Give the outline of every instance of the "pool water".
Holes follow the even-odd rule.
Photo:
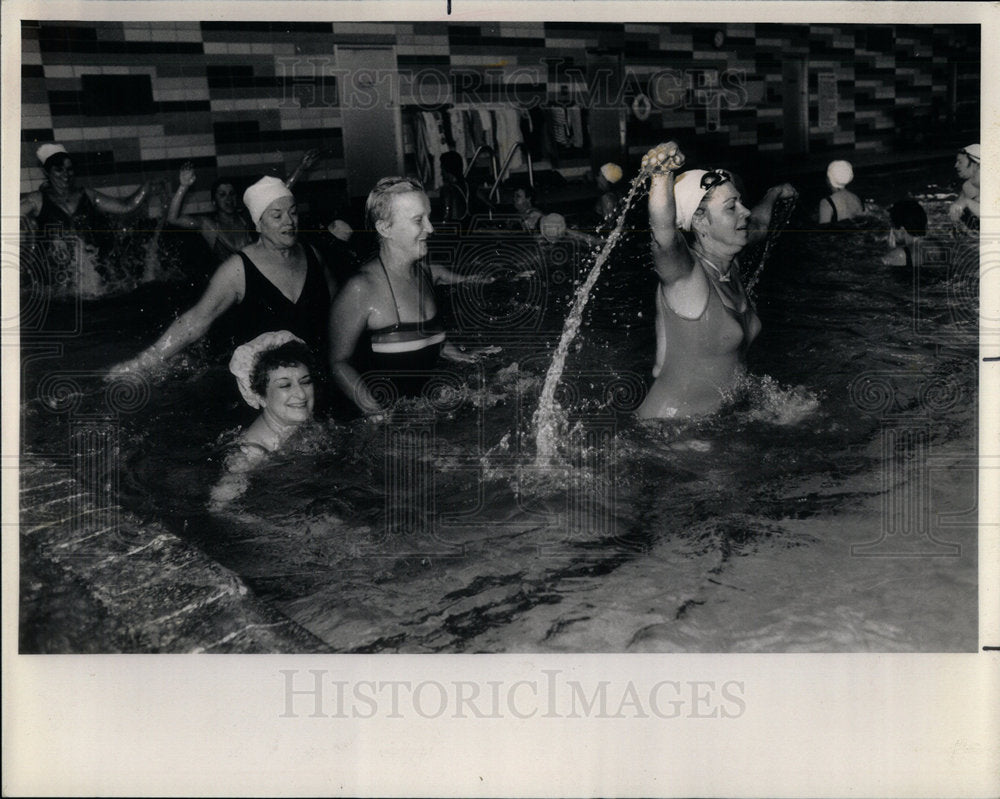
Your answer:
[[[117,416],[117,490],[120,503],[142,518],[158,520],[235,572],[261,597],[340,652],[557,652],[972,651],[977,645],[976,475],[978,258],[974,245],[944,235],[946,203],[933,186],[921,198],[937,231],[928,261],[911,271],[879,265],[887,233],[884,213],[860,225],[820,231],[797,219],[780,239],[756,289],[763,332],[750,351],[750,375],[720,413],[702,420],[639,423],[630,412],[640,404],[653,360],[653,277],[648,269],[641,215],[629,223],[637,229],[606,264],[588,305],[556,396],[563,413],[557,457],[545,468],[536,467],[531,419],[576,280],[584,275],[583,253],[490,234],[439,244],[464,250],[466,262],[501,279],[487,286],[446,290],[442,305],[459,340],[504,347],[480,363],[443,369],[429,399],[403,402],[386,425],[321,418],[249,478],[244,495],[209,511],[210,492],[238,426],[251,420],[219,358],[205,345],[179,359],[168,376]],[[70,370],[97,384],[100,369],[146,343],[193,295],[189,284],[154,284],[122,297],[50,309],[53,321],[79,314],[82,329],[55,354],[23,352],[25,450],[45,455],[64,453],[72,421],[55,413],[43,387],[55,372]]]

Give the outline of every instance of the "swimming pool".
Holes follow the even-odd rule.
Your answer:
[[[433,248],[501,278],[484,288],[455,287],[442,303],[460,340],[503,345],[503,353],[474,366],[441,372],[432,401],[402,405],[386,427],[324,420],[254,475],[245,496],[212,513],[205,507],[236,421],[245,421],[225,369],[202,348],[180,360],[170,377],[117,416],[112,481],[120,504],[139,517],[160,522],[240,576],[263,601],[342,652],[971,651],[977,646],[976,474],[978,258],[967,242],[941,237],[926,262],[912,272],[880,266],[885,225],[817,231],[802,223],[785,233],[756,290],[764,331],[750,352],[750,377],[723,413],[701,421],[640,424],[633,417],[653,362],[653,287],[641,232],[612,257],[597,283],[557,395],[567,415],[560,457],[546,470],[534,466],[532,414],[583,260],[581,253],[495,232],[440,238]],[[95,382],[102,367],[136,350],[192,297],[184,282],[142,286],[126,297],[46,307],[48,325],[69,330],[57,353],[23,358],[22,430],[26,452],[63,458],[73,421],[49,396],[54,374],[75,373]],[[934,226],[943,226],[945,202],[933,186],[922,196]],[[78,418],[99,413],[84,402],[73,410]],[[885,206],[895,198],[865,191]]]

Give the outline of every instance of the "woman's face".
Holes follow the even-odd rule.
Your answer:
[[[430,222],[430,202],[423,192],[414,191],[393,195],[390,222],[380,228],[380,233],[384,239],[407,257],[415,261],[427,255],[427,238],[435,230]]]
[[[954,167],[959,178],[967,180],[974,176],[974,162],[964,153],[959,153],[956,158]]]
[[[237,209],[237,195],[235,187],[231,184],[223,183],[216,188],[213,199],[215,204],[219,211],[225,214],[231,215],[235,213]]]
[[[297,225],[298,221],[296,201],[292,196],[283,196],[271,203],[261,215],[258,226],[262,240],[266,240],[277,247],[293,247],[297,241]]]
[[[312,419],[314,404],[314,388],[311,374],[308,368],[302,364],[291,366],[281,366],[269,372],[266,393],[263,398],[262,407],[267,409],[272,417],[285,425],[297,425]]]
[[[515,190],[513,197],[513,204],[515,208],[519,213],[523,213],[531,208],[531,201],[527,194],[524,190],[519,188]]]
[[[69,190],[73,187],[75,180],[75,173],[72,161],[69,157],[63,157],[61,158],[55,157],[55,163],[45,170],[50,184],[55,191],[60,192],[64,192]]]
[[[748,236],[747,226],[751,213],[742,203],[739,193],[730,181],[717,186],[712,190],[705,208],[704,221],[701,223],[710,238],[723,245],[741,248],[747,244]]]

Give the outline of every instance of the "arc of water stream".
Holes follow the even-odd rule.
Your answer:
[[[633,180],[616,223],[595,260],[585,281],[578,287],[564,325],[562,334],[546,376],[541,393],[538,407],[534,415],[536,450],[536,467],[548,466],[555,456],[558,431],[558,404],[555,400],[555,392],[562,375],[570,345],[580,329],[584,309],[603,265],[620,238],[623,230],[626,215],[636,194],[643,186],[648,178],[647,174],[641,173]]]

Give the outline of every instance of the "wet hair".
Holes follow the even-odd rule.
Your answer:
[[[917,201],[908,198],[898,201],[891,206],[889,212],[892,228],[905,228],[912,236],[924,236],[927,232],[927,214]]]
[[[47,158],[42,166],[44,172],[47,172],[52,169],[60,167],[65,161],[71,161],[72,159],[68,152],[57,152]]]
[[[440,166],[442,171],[460,179],[463,177],[464,165],[463,159],[459,153],[454,151],[448,151],[440,155]]]
[[[306,345],[298,341],[290,341],[277,347],[265,350],[258,355],[250,375],[250,387],[258,396],[265,397],[267,390],[270,373],[276,369],[284,367],[305,366],[311,373],[313,369],[313,361],[311,352]]]
[[[216,193],[219,188],[224,185],[229,185],[233,187],[234,193],[239,194],[239,188],[237,182],[233,178],[227,177],[218,177],[212,182],[210,196],[213,202],[215,201]]]
[[[517,190],[522,190],[528,200],[533,201],[536,199],[536,191],[534,187],[529,184],[526,184],[515,187],[515,194]]]
[[[392,197],[400,194],[425,191],[421,182],[415,178],[398,176],[382,178],[368,195],[365,208],[366,218],[372,230],[377,230],[376,223],[382,221],[387,222],[391,221],[392,205]]]

